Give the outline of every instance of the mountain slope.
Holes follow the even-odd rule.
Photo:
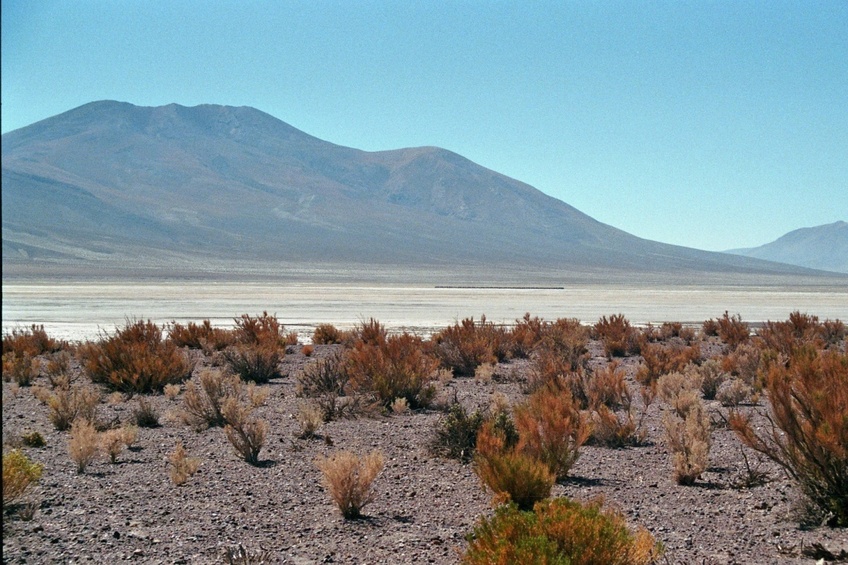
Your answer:
[[[270,263],[278,261],[408,265],[511,264],[649,272],[672,271],[795,273],[799,269],[736,256],[705,252],[643,240],[599,222],[528,185],[482,167],[454,153],[431,146],[370,153],[321,141],[257,110],[246,107],[168,105],[150,108],[109,101],[94,102],[2,136],[3,267],[25,264],[147,265],[170,269],[189,262],[240,260]]]
[[[817,269],[837,272],[848,273],[848,222],[838,221],[834,223],[814,227],[797,229],[788,233],[774,241],[755,248],[729,250],[729,253]]]

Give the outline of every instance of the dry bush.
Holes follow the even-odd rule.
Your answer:
[[[2,355],[2,370],[3,380],[7,382],[13,382],[20,386],[30,386],[33,380],[38,376],[40,368],[40,364],[39,360],[34,358],[27,353],[20,354],[13,352]]]
[[[632,408],[618,413],[604,405],[600,405],[592,411],[591,434],[588,443],[595,445],[612,448],[619,448],[627,446],[635,446],[643,444],[647,436],[647,432],[641,426],[641,421],[637,422]]]
[[[496,372],[496,365],[492,363],[485,363],[478,366],[475,371],[474,376],[475,381],[485,384],[490,383],[494,376]]]
[[[38,448],[46,447],[46,441],[41,433],[37,431],[32,431],[21,435],[21,444],[27,447]]]
[[[702,331],[703,335],[708,337],[713,336],[719,336],[719,323],[711,318],[703,322],[702,327]]]
[[[221,407],[221,411],[226,423],[224,427],[225,435],[236,451],[246,462],[252,465],[259,465],[258,456],[264,444],[269,427],[265,421],[250,417],[253,409],[250,405],[241,403],[237,398],[231,396],[225,398]]]
[[[48,417],[56,430],[61,431],[69,429],[75,421],[81,419],[91,422],[95,420],[97,406],[101,397],[100,392],[92,386],[86,385],[76,385],[67,389],[57,389],[47,397]]]
[[[314,352],[314,347],[311,345],[306,345],[302,347],[301,352],[304,356],[309,357],[311,357]]]
[[[265,404],[270,396],[271,392],[270,387],[258,386],[253,382],[248,382],[245,388],[247,398],[249,402],[254,408],[259,407]]]
[[[97,343],[90,342],[81,346],[80,352],[85,370],[93,382],[103,384],[112,389],[130,394],[161,391],[165,384],[181,382],[191,376],[192,366],[185,354],[171,341],[163,340],[160,328],[152,322],[137,321],[133,323],[128,322],[124,329],[118,329],[112,336],[105,336]]]
[[[711,446],[710,427],[710,418],[702,402],[697,398],[689,406],[682,418],[674,412],[666,411],[663,415],[663,424],[665,429],[667,442],[673,458],[674,476],[676,482],[681,485],[692,485],[708,467],[709,451]]]
[[[581,324],[580,320],[561,318],[552,323],[544,323],[541,328],[541,337],[537,346],[563,358],[568,364],[573,372],[581,366],[586,354],[589,337],[589,329]]]
[[[4,357],[11,352],[20,357],[26,355],[33,357],[46,353],[54,352],[67,347],[66,343],[50,338],[42,325],[33,324],[28,328],[13,328],[11,332],[3,334],[2,343],[2,354]]]
[[[502,431],[497,429],[497,420],[491,420],[484,423],[477,434],[474,470],[485,486],[493,492],[497,503],[514,502],[521,510],[530,510],[535,503],[548,497],[556,478],[547,464],[519,450],[515,446],[509,447],[509,440]]]
[[[745,444],[762,453],[783,467],[790,476],[799,483],[801,489],[818,507],[832,515],[832,523],[843,527],[848,526],[848,419],[844,416],[848,402],[848,354],[829,350],[820,352],[810,345],[804,345],[794,351],[787,366],[779,363],[771,364],[766,375],[766,387],[771,404],[771,412],[763,414],[767,424],[762,431],[739,413],[731,413],[730,424]]]
[[[819,330],[819,334],[826,345],[830,346],[838,344],[841,342],[848,346],[848,343],[845,343],[848,338],[848,332],[844,323],[840,319],[832,320],[828,319],[821,323]],[[843,352],[847,349],[843,348]]]
[[[345,342],[346,345],[351,345],[357,342],[362,342],[368,345],[377,346],[381,345],[386,341],[388,334],[383,324],[371,317],[368,321],[363,321],[350,331]]]
[[[730,378],[730,375],[722,369],[722,362],[716,359],[710,359],[699,365],[691,364],[686,367],[684,372],[691,381],[697,384],[705,400],[711,400],[715,399],[719,389],[724,382]]]
[[[8,452],[3,453],[2,462],[2,502],[4,509],[8,506],[17,502],[31,488],[38,482],[41,477],[43,469],[42,465],[31,462],[27,456],[16,448]]]
[[[303,370],[298,376],[298,396],[315,399],[323,414],[323,418],[325,422],[341,417],[354,414],[358,409],[358,402],[348,384],[349,378],[342,361],[342,356],[339,351],[326,358],[317,360],[306,365]]]
[[[213,327],[209,319],[205,319],[199,325],[190,321],[186,326],[172,321],[168,328],[168,338],[177,346],[192,349],[201,349],[208,352],[221,350],[234,343],[236,338],[233,332],[226,329]]]
[[[749,325],[741,321],[741,316],[737,314],[731,317],[726,310],[723,316],[717,321],[718,327],[717,333],[721,340],[730,347],[731,351],[739,345],[748,341],[750,334]]]
[[[723,406],[730,407],[738,406],[750,398],[754,392],[752,388],[740,378],[731,378],[723,383],[716,394],[716,398]]]
[[[583,379],[583,389],[585,393],[588,408],[595,410],[602,405],[614,410],[621,408],[629,408],[631,404],[631,397],[625,379],[625,372],[615,360],[602,368],[597,368],[585,375]]]
[[[94,426],[90,421],[82,419],[77,419],[73,424],[71,428],[68,448],[70,457],[77,465],[77,473],[82,474],[86,468],[94,459],[98,453],[100,446],[99,435]]]
[[[477,409],[470,415],[461,403],[457,402],[452,404],[445,415],[436,424],[433,436],[430,442],[430,451],[436,455],[458,460],[464,463],[471,461],[473,457],[478,433],[485,420],[485,416]]]
[[[331,324],[319,324],[314,330],[312,338],[312,344],[321,345],[342,344],[349,336]]]
[[[682,371],[689,363],[694,362],[700,358],[700,349],[698,345],[687,346],[678,344],[667,345],[646,343],[641,349],[643,363],[639,368],[636,375],[636,380],[644,386],[652,386],[660,376],[669,373]]]
[[[147,428],[155,428],[160,426],[159,417],[159,413],[147,398],[140,397],[138,400],[138,404],[137,408],[133,410],[132,418],[134,422],[138,427]]]
[[[674,372],[663,375],[657,380],[657,391],[661,399],[672,408],[679,417],[684,418],[694,404],[700,403],[700,398],[697,391],[698,383],[684,374],[678,372]]]
[[[392,402],[390,406],[391,412],[395,414],[401,414],[405,413],[409,411],[409,405],[407,399],[403,397],[399,397]]]
[[[238,544],[239,545],[224,548],[222,552],[223,562],[227,565],[260,565],[271,562],[272,558],[272,553],[267,550],[261,549],[254,551],[249,550]]]
[[[299,404],[296,418],[301,428],[300,439],[314,438],[316,432],[320,427],[324,421],[323,416],[323,412],[320,406],[312,402],[303,402]]]
[[[66,351],[61,351],[50,354],[47,358],[45,368],[45,373],[50,383],[53,388],[67,388],[70,384],[70,371],[71,355]]]
[[[526,402],[515,407],[515,423],[519,434],[518,449],[548,465],[558,480],[564,478],[579,456],[579,449],[587,440],[591,432],[591,423],[589,417],[581,410],[569,391],[550,386],[538,390],[530,396]]]
[[[108,456],[112,464],[117,463],[117,458],[126,446],[126,436],[123,428],[116,428],[107,430],[100,434],[100,447]]]
[[[528,358],[542,338],[542,329],[546,324],[540,317],[532,317],[527,312],[522,319],[517,320],[507,338],[510,349],[510,356],[513,358]]]
[[[531,362],[523,392],[529,393],[551,385],[570,389],[573,395],[583,404],[588,401],[583,387],[583,377],[582,366],[574,368],[570,359],[561,355],[555,350],[548,347],[541,346],[533,353]]]
[[[467,318],[435,334],[432,339],[435,346],[435,353],[443,367],[452,370],[455,376],[473,376],[477,367],[485,363],[497,363],[499,359],[498,353],[503,353],[502,344],[505,332],[501,328],[497,328],[482,316],[479,322],[475,322],[473,318]]]
[[[228,367],[244,381],[252,381],[258,383],[264,383],[281,376],[279,369],[279,364],[284,356],[284,351],[281,346],[269,341],[256,343],[238,343],[225,349],[222,353]]]
[[[434,377],[439,363],[424,350],[422,339],[407,333],[399,335],[390,336],[380,345],[370,345],[361,341],[345,352],[343,363],[352,391],[359,394],[373,394],[379,403],[387,407],[397,398],[405,398],[411,408],[427,407],[435,396]]]
[[[171,480],[175,485],[179,486],[185,484],[191,476],[195,474],[199,467],[200,461],[198,458],[188,457],[182,442],[177,442],[174,450],[170,455],[168,459],[169,463],[169,472]]]
[[[373,501],[374,493],[371,487],[373,482],[384,466],[384,456],[378,451],[374,451],[363,457],[347,451],[340,451],[330,456],[320,458],[316,461],[316,465],[323,474],[323,481],[329,492],[331,497],[346,519],[355,519],[360,517],[362,508],[369,503]]]
[[[537,503],[532,512],[522,510],[513,505],[499,507],[492,518],[483,517],[468,538],[469,545],[460,562],[467,565],[511,564],[628,565],[646,565],[658,562],[664,549],[645,528],[639,528],[633,534],[627,526],[624,515],[619,511],[603,507],[603,499],[598,499],[584,504],[561,497]]]
[[[176,399],[179,394],[181,390],[180,386],[176,384],[168,384],[163,387],[163,392],[166,397],[167,398],[172,401]]]
[[[597,339],[601,340],[604,345],[606,354],[609,358],[625,356],[638,353],[639,349],[638,331],[632,327],[623,314],[617,314],[609,317],[603,316],[593,327],[593,332]]]
[[[288,344],[289,338],[283,325],[279,323],[276,315],[269,315],[266,310],[262,315],[253,317],[248,314],[244,314],[234,319],[235,325],[233,332],[236,342],[242,344],[265,345],[274,346],[279,349]]]
[[[222,426],[226,423],[222,408],[224,401],[228,398],[239,398],[242,394],[244,384],[234,375],[230,375],[214,369],[206,369],[201,371],[197,378],[188,382],[183,398],[183,410],[181,415],[184,422],[196,430],[201,431],[209,427]]]
[[[761,365],[762,355],[761,349],[756,345],[750,342],[740,344],[732,351],[727,354],[721,361],[722,369],[732,375],[737,376],[749,385],[753,386],[757,383],[759,370]]]

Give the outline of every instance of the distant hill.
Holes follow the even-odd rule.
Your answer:
[[[578,269],[623,273],[720,273],[815,274],[804,269],[732,255],[707,252],[644,240],[600,222],[526,184],[480,166],[446,149],[426,147],[370,152],[340,146],[315,138],[257,109],[216,105],[140,107],[125,103],[102,100],[2,135],[2,253],[4,273],[38,266],[41,270],[125,268],[178,271],[206,265],[249,264],[272,266],[280,262],[307,266],[341,262],[366,265],[455,267],[473,265],[541,266],[559,270]]]
[[[838,221],[831,224],[799,229],[790,232],[770,243],[754,248],[729,250],[729,253],[817,269],[844,273],[848,273],[848,222]]]

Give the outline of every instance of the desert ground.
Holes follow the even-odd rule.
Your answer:
[[[467,546],[466,538],[481,517],[493,515],[493,497],[474,472],[474,462],[462,462],[433,452],[434,432],[446,417],[443,407],[459,401],[467,410],[489,411],[494,399],[504,395],[512,406],[526,400],[534,369],[533,356],[503,360],[474,376],[448,376],[442,370],[434,403],[426,409],[389,411],[373,410],[324,422],[311,437],[304,439],[298,414],[304,402],[298,384],[305,367],[344,349],[344,345],[317,345],[307,348],[301,343],[287,345],[277,377],[262,385],[268,393],[252,414],[268,423],[268,434],[256,465],[247,464],[236,452],[219,426],[197,431],[181,419],[186,385],[173,397],[158,393],[139,395],[113,394],[104,388],[95,416],[102,429],[132,423],[142,400],[158,415],[159,427],[139,427],[136,442],[118,454],[114,464],[102,452],[80,473],[69,455],[69,431],[57,431],[49,418],[49,408],[33,392],[52,388],[43,369],[28,387],[4,379],[2,413],[3,453],[16,447],[44,468],[40,480],[19,503],[3,508],[3,563],[229,563],[458,563]],[[701,564],[741,564],[814,563],[823,558],[848,558],[848,529],[800,523],[805,515],[799,487],[778,465],[745,446],[725,422],[731,408],[716,400],[703,400],[711,421],[709,465],[692,486],[677,485],[661,418],[668,405],[658,398],[645,409],[635,376],[644,358],[637,354],[615,358],[624,375],[645,436],[637,445],[615,448],[586,444],[579,448],[579,458],[566,477],[555,484],[550,496],[587,501],[602,496],[607,506],[621,510],[630,526],[646,528],[665,548],[660,563]],[[330,497],[315,460],[343,449],[361,454],[381,450],[386,463],[373,484],[373,499],[358,520],[344,519]],[[179,441],[199,464],[198,471],[179,487],[171,480],[169,459]],[[700,361],[726,354],[728,345],[694,327],[692,339],[699,344]],[[611,362],[601,341],[593,336],[580,359],[586,369],[601,370]],[[193,379],[205,368],[221,365],[216,353],[185,349],[194,364]],[[767,396],[734,407],[745,414],[769,413]],[[77,356],[69,366],[70,383],[89,383]],[[38,431],[47,443],[42,447],[21,446],[20,437]],[[659,343],[683,342],[678,336]]]

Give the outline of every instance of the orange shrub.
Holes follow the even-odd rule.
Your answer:
[[[99,342],[83,344],[80,349],[84,369],[93,382],[103,384],[114,390],[131,394],[159,391],[167,384],[181,382],[189,377],[193,367],[184,354],[173,342],[163,340],[160,328],[152,322],[138,321],[127,325],[110,336],[105,336]]]
[[[660,376],[673,372],[681,372],[690,363],[700,359],[700,349],[697,344],[690,346],[654,344],[645,343],[641,350],[643,362],[636,374],[636,380],[644,386],[652,386]]]
[[[639,349],[638,331],[633,328],[623,314],[617,314],[609,317],[603,316],[593,327],[595,336],[603,342],[606,353],[608,357],[621,356],[637,353]]]
[[[273,345],[277,347],[284,347],[288,342],[288,336],[286,335],[284,326],[280,323],[275,315],[269,315],[267,311],[260,315],[255,317],[245,314],[234,320],[236,326],[233,331],[235,339],[238,343],[260,345]]]
[[[169,339],[175,343],[178,347],[186,347],[192,349],[201,349],[220,350],[234,343],[235,337],[231,331],[220,328],[216,328],[212,326],[210,320],[206,319],[199,325],[191,321],[185,326],[174,321],[170,325],[168,329]]]
[[[721,340],[733,349],[739,345],[746,342],[749,338],[750,334],[749,326],[741,320],[741,316],[737,314],[731,317],[726,310],[723,316],[717,321],[718,327],[717,333]]]
[[[772,363],[768,366],[765,384],[771,404],[771,412],[763,415],[768,423],[762,431],[739,413],[731,413],[730,424],[745,444],[767,456],[780,465],[799,483],[803,492],[819,507],[832,515],[833,524],[844,527],[848,525],[848,419],[845,415],[845,408],[848,404],[848,354],[829,350],[820,352],[808,344],[794,349],[787,366],[782,363]]]
[[[13,328],[10,333],[4,334],[2,340],[2,355],[5,357],[8,353],[13,353],[20,357],[26,355],[33,357],[46,353],[54,352],[64,348],[67,344],[49,337],[43,325],[37,325],[33,324],[28,328],[23,329],[19,328]]]
[[[312,338],[312,343],[318,345],[340,344],[343,343],[346,337],[344,332],[340,331],[333,324],[320,324],[314,330]]]
[[[478,324],[471,318],[467,318],[458,323],[443,330],[434,335],[435,352],[443,367],[452,370],[455,376],[473,376],[477,367],[482,364],[497,362],[503,336],[503,332],[498,332],[492,323],[487,323],[484,315]]]
[[[588,438],[591,432],[591,424],[587,415],[581,412],[570,391],[548,386],[537,391],[531,395],[527,402],[515,408],[515,421],[519,436],[517,449],[545,463],[558,479],[564,478],[579,456],[579,449]]]
[[[431,402],[436,390],[432,383],[439,363],[425,351],[421,339],[408,333],[394,336],[390,336],[380,345],[371,345],[363,341],[358,342],[344,354],[343,369],[349,381],[352,391],[359,393],[372,393],[383,406],[388,407],[398,398],[405,398],[410,408],[426,407]]]
[[[508,438],[496,428],[495,422],[490,420],[484,423],[477,434],[474,470],[485,486],[495,493],[495,502],[514,502],[521,510],[530,510],[535,503],[548,497],[556,478],[548,465],[512,446],[507,445]]]

